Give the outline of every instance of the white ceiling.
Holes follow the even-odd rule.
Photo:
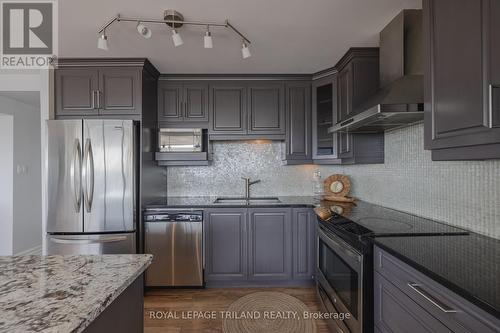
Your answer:
[[[378,46],[378,32],[403,8],[421,8],[421,0],[209,0],[145,0],[141,1],[127,0],[59,0],[59,57],[147,57],[163,73],[312,73],[333,66],[350,46]],[[174,48],[168,31],[164,25],[151,25],[153,36],[148,41],[137,34],[134,23],[116,23],[108,30],[110,51],[103,51],[96,48],[98,28],[110,18],[119,13],[124,16],[155,18],[162,19],[163,9],[176,9],[183,14],[185,20],[222,21],[226,18],[252,41],[251,50],[253,57],[243,60],[241,56],[241,43],[237,37],[223,28],[213,29],[214,49],[203,49],[204,27],[183,27],[180,32],[184,40],[184,45]]]

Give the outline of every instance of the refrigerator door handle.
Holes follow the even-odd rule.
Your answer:
[[[127,240],[127,236],[110,236],[108,237],[104,237],[96,239],[91,239],[85,238],[79,239],[75,238],[55,237],[51,237],[50,240],[55,243],[64,244],[91,244],[108,243],[119,242]]]
[[[90,139],[86,139],[85,148],[84,159],[84,163],[85,187],[84,196],[85,200],[85,204],[87,212],[91,212],[93,199],[94,189],[94,164],[92,147]]]
[[[70,169],[70,173],[72,181],[70,185],[72,189],[73,193],[75,213],[80,213],[81,203],[81,194],[82,190],[81,177],[82,170],[81,172],[82,164],[81,150],[80,141],[76,138],[73,150],[73,157]]]

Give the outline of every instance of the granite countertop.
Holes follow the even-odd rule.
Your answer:
[[[167,197],[148,201],[143,204],[144,208],[203,208],[219,207],[221,208],[234,207],[301,207],[313,207],[319,203],[318,200],[311,196],[277,196],[281,202],[272,203],[270,202],[252,202],[249,204],[243,204],[240,202],[233,202],[215,203],[217,196],[200,196],[198,197]]]
[[[0,257],[0,332],[81,332],[118,296],[148,267],[152,259],[152,255],[93,255],[71,256],[16,256]]]
[[[496,317],[500,319],[500,240],[491,238],[474,233],[468,235],[454,236],[391,237],[375,238],[374,243],[381,248],[463,297]]]

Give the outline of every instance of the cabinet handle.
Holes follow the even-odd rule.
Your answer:
[[[92,94],[91,99],[91,109],[95,109],[96,107],[95,99],[96,91],[97,90],[92,90],[91,93]]]
[[[493,89],[495,89],[500,88],[500,85],[489,84],[488,95],[488,109],[489,113],[488,114],[489,118],[489,122],[488,124],[489,128],[493,128]]]
[[[100,109],[101,107],[101,92],[100,90],[96,90],[97,96],[97,108]]]
[[[442,312],[447,313],[454,313],[458,312],[458,311],[444,304],[426,291],[418,284],[409,282],[407,285],[416,292],[423,297],[432,304],[441,310]]]

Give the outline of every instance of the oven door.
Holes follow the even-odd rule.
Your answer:
[[[363,255],[356,250],[332,232],[319,226],[318,231],[317,281],[318,283],[318,293],[328,298],[320,300],[325,304],[325,300],[330,302],[330,306],[325,306],[327,312],[331,312],[332,306],[337,313],[351,314],[349,318],[346,317],[340,324],[336,321],[331,320],[330,325],[336,327],[339,332],[345,332],[345,328],[341,324],[347,327],[349,332],[362,332],[363,308],[363,289],[362,285],[363,277]]]

